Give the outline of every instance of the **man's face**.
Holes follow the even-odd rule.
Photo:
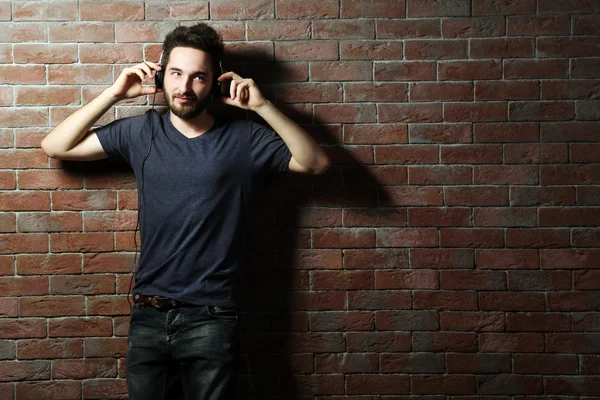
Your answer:
[[[176,47],[171,52],[164,73],[164,83],[163,88],[166,100],[170,110],[175,115],[186,120],[194,118],[202,112],[210,102],[210,94],[213,77],[211,58],[209,54],[203,51],[197,49],[185,47]]]

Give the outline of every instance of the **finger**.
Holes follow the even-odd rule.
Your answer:
[[[233,99],[235,99],[236,91],[237,82],[233,81],[232,82],[230,86],[230,97]]]
[[[225,79],[231,79],[235,81],[237,81],[242,80],[241,76],[232,71],[230,71],[223,74],[217,78],[220,82],[221,81]]]
[[[139,68],[140,69],[148,76],[152,76],[152,69],[146,64],[144,63],[140,65]]]
[[[162,91],[154,86],[143,86],[142,89],[142,94],[145,95],[154,94],[159,92]]]
[[[158,64],[148,61],[145,61],[145,64],[149,65],[151,67],[156,70],[159,70],[163,68]]]

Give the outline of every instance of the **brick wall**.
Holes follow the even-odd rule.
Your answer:
[[[24,1],[0,1],[0,339],[0,399],[124,398],[124,359],[129,309],[126,299],[134,255],[133,233],[137,208],[134,176],[107,163],[64,163],[48,159],[39,147],[40,139],[63,119],[109,85],[124,67],[145,59],[158,60],[163,35],[178,24],[206,19],[220,30],[227,42],[227,67],[256,80],[265,94],[301,124],[326,148],[334,164],[323,177],[285,176],[264,189],[257,198],[255,228],[247,249],[240,386],[244,397],[327,400],[396,400],[414,397],[442,400],[600,397],[600,31],[600,2],[592,0],[286,0],[208,1]],[[100,122],[144,112],[151,104],[144,98],[117,105]]]

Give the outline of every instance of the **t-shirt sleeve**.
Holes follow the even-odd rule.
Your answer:
[[[136,124],[134,122],[134,118],[126,118],[122,119],[116,120],[104,126],[98,128],[94,130],[104,150],[110,157],[125,161],[130,165],[132,165],[132,143],[131,145],[132,130]]]
[[[259,174],[268,173],[287,172],[289,169],[289,163],[292,156],[286,144],[276,132],[258,123],[251,122],[251,133],[250,144],[255,173]]]

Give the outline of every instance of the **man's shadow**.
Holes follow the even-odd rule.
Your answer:
[[[370,161],[356,158],[344,147],[342,123],[331,123],[314,118],[302,104],[285,103],[277,96],[282,93],[278,86],[297,73],[261,55],[251,55],[242,58],[226,57],[228,61],[223,63],[225,71],[233,70],[245,78],[253,78],[263,94],[291,119],[303,126],[326,152],[332,161],[330,169],[324,175],[312,176],[288,172],[270,176],[259,185],[253,199],[251,225],[243,256],[245,268],[240,273],[240,315],[238,376],[236,399],[275,399],[296,400],[308,396],[344,393],[322,393],[323,380],[316,359],[318,353],[342,353],[347,351],[343,332],[313,331],[310,326],[313,314],[322,311],[348,311],[347,304],[329,306],[319,301],[320,295],[327,292],[312,288],[311,271],[329,269],[342,270],[343,248],[319,249],[312,246],[312,231],[322,228],[343,228],[342,209],[347,207],[372,209],[388,203],[388,196],[370,171],[363,166]],[[86,163],[61,162],[61,166],[66,172],[81,173],[83,169],[86,179],[120,181],[124,178],[127,188],[135,183],[130,169],[120,163],[103,160]],[[210,109],[213,114],[235,119],[251,119],[268,126],[257,114],[218,104]],[[175,383],[169,399],[183,399]],[[333,263],[320,257],[325,253],[333,255]],[[333,210],[337,217],[320,217]],[[164,109],[164,103],[158,102],[157,109]],[[296,83],[313,83],[307,80]]]

